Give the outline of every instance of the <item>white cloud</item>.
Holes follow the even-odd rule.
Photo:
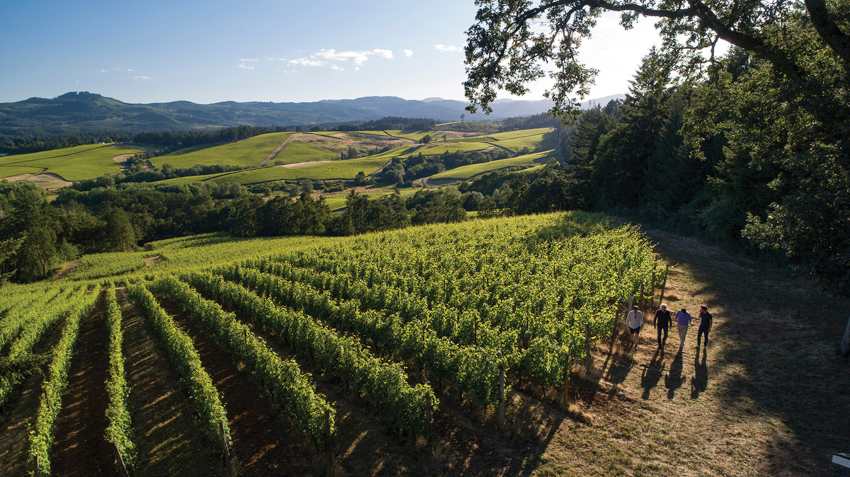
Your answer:
[[[289,60],[287,64],[298,66],[302,66],[317,67],[325,65],[325,62],[307,57],[299,58]]]
[[[319,58],[323,60],[329,61],[346,62],[351,61],[357,65],[361,65],[367,61],[371,57],[376,57],[389,60],[394,58],[393,51],[386,49],[377,48],[373,49],[360,51],[349,50],[339,51],[335,49],[321,49],[310,58]]]
[[[150,80],[151,78],[151,77],[146,75],[137,75],[133,76],[134,81],[135,80],[143,80],[141,81]]]
[[[439,43],[438,44],[434,44],[434,49],[440,52],[446,53],[450,53],[459,52],[461,48],[455,45],[450,45]]]
[[[286,60],[287,65],[309,67],[327,67],[336,71],[345,71],[338,63],[352,63],[355,67],[355,72],[371,58],[377,58],[386,60],[390,60],[394,59],[394,54],[392,50],[380,48],[375,48],[367,50],[348,50],[322,49],[308,56]]]
[[[404,49],[402,50],[405,57],[412,57],[414,53],[413,50],[409,49]]]

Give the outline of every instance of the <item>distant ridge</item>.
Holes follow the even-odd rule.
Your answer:
[[[543,113],[552,108],[549,100],[499,100],[494,103],[492,115],[470,114],[465,111],[466,102],[439,98],[428,98],[424,100],[411,100],[390,96],[372,96],[353,99],[325,100],[310,102],[242,102],[226,101],[209,104],[200,104],[186,101],[140,104],[128,103],[91,92],[70,92],[51,99],[33,97],[19,102],[0,103],[0,136],[28,136],[107,132],[138,132],[167,131],[243,125],[266,127],[303,126],[373,120],[388,116],[432,119],[440,121],[458,120],[463,114],[467,120],[484,119],[499,119]],[[623,96],[619,95],[588,100],[584,103],[591,107]]]

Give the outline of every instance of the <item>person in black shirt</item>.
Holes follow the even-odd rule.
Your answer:
[[[659,347],[663,347],[666,343],[669,329],[672,319],[671,314],[667,309],[666,305],[662,304],[655,314],[654,321],[654,325],[657,330],[657,339]]]
[[[700,322],[697,336],[698,338],[697,348],[700,348],[701,339],[704,334],[705,337],[705,345],[707,349],[709,338],[709,333],[711,328],[713,317],[709,312],[706,305],[701,305],[699,314]]]

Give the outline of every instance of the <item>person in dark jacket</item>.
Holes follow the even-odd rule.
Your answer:
[[[672,321],[672,317],[665,304],[661,304],[660,308],[656,311],[653,323],[657,331],[657,339],[659,347],[663,347],[666,343],[669,327]]]
[[[709,338],[709,333],[712,325],[713,317],[711,313],[708,310],[707,306],[703,304],[700,308],[699,316],[700,322],[698,331],[697,348],[699,348],[701,343],[701,339],[704,334],[705,340],[705,345],[707,349]]]

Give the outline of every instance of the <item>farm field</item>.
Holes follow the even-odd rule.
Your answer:
[[[375,173],[388,163],[392,158],[398,156],[408,148],[403,147],[378,154],[354,159],[327,161],[322,161],[267,167],[242,171],[230,174],[224,174],[208,179],[213,182],[224,183],[252,184],[282,180],[312,179],[316,180],[339,179],[352,179],[361,171],[368,175]]]
[[[186,152],[177,152],[152,158],[151,161],[157,166],[170,165],[176,168],[188,168],[198,165],[214,165],[248,167],[257,167],[282,143],[289,137],[291,133],[281,132],[283,133],[269,133],[222,145],[190,150]]]
[[[116,454],[138,475],[281,475],[325,473],[411,475],[621,475],[690,475],[694,469],[718,475],[819,474],[829,467],[823,457],[844,444],[848,382],[811,374],[811,369],[831,370],[828,350],[811,355],[807,346],[788,347],[789,340],[815,343],[840,322],[819,320],[802,339],[794,322],[797,311],[825,313],[830,306],[850,312],[850,303],[834,300],[782,274],[691,240],[633,226],[598,214],[561,213],[425,226],[345,238],[302,237],[236,240],[215,234],[153,242],[145,251],[86,256],[60,279],[39,284],[6,286],[0,296],[0,350],[11,365],[0,376],[0,475],[63,474],[71,467],[82,476],[116,472]],[[624,309],[631,300],[644,306],[656,300],[663,282],[666,302],[691,308],[704,301],[712,307],[717,321],[711,348],[701,354],[690,342],[682,354],[658,352],[647,330],[635,351],[617,336]],[[643,446],[620,446],[616,443],[639,436]],[[808,406],[814,386],[823,405]]]
[[[256,167],[302,163],[312,161],[326,161],[339,159],[340,153],[351,147],[359,151],[368,151],[383,147],[398,146],[408,142],[383,134],[377,135],[340,132],[314,133],[280,132],[263,134],[231,143],[198,149],[190,150],[184,153],[179,152],[153,158],[152,162],[158,166],[166,164],[179,168],[187,168],[197,165],[221,165],[245,167]]]
[[[336,193],[324,194],[322,196],[330,210],[335,211],[345,208],[347,197],[350,191]],[[397,189],[391,188],[372,188],[357,190],[358,194],[366,195],[370,200],[386,196],[395,193]],[[421,189],[415,188],[402,188],[397,190],[402,198],[406,198],[411,196]]]
[[[142,148],[107,144],[94,144],[64,148],[27,154],[20,154],[0,157],[0,179],[12,179],[16,176],[23,174],[51,174],[67,181],[78,181],[92,179],[103,175],[119,173],[121,169],[121,162],[130,155],[142,152]]]
[[[247,169],[242,171],[179,177],[157,181],[155,185],[183,185],[198,182],[236,183],[246,185],[282,180],[315,180],[352,179],[361,171],[368,175],[378,172],[394,157],[406,158],[415,155],[434,156],[449,153],[485,152],[500,149],[514,155],[522,151],[538,149],[548,128],[541,128],[482,135],[477,133],[448,131],[427,131],[405,132],[399,130],[373,131],[280,132],[263,134],[231,143],[206,147],[196,147],[150,158],[154,167],[190,168],[194,166],[233,166]],[[137,147],[96,144],[19,155],[0,157],[0,179],[33,182],[48,190],[54,191],[78,181],[119,173],[122,159],[143,150]],[[341,160],[342,155],[354,152],[361,157]],[[428,145],[417,142],[429,134],[433,139]]]
[[[475,176],[489,172],[509,168],[533,167],[550,155],[552,151],[541,152],[523,155],[511,158],[495,160],[487,162],[463,166],[448,170],[431,176],[427,179],[429,184],[440,184],[469,179]]]

